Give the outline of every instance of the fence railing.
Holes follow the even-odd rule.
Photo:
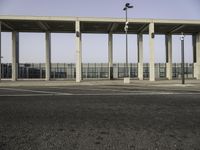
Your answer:
[[[20,63],[18,66],[18,78],[21,79],[41,79],[45,78],[45,64],[43,63],[38,63],[24,64]],[[109,68],[108,63],[83,63],[82,66],[82,79],[97,78],[108,78],[109,76]],[[67,79],[75,79],[76,75],[76,71],[75,64],[73,63],[52,63],[51,66],[51,78],[54,79],[62,78]],[[123,78],[127,76],[126,65],[125,63],[114,63],[113,66],[113,77],[117,79],[118,78]],[[164,63],[156,63],[155,66],[155,74],[156,78],[163,79],[161,78],[166,78],[166,64]],[[4,78],[11,78],[12,74],[12,64],[10,63],[4,64],[6,63],[2,64],[1,65],[1,77]],[[128,65],[128,67],[129,73],[131,78],[137,78],[138,76],[138,67],[137,63],[132,63]],[[179,63],[174,63],[172,66],[172,74],[173,78],[181,78],[181,64]],[[185,63],[185,77],[188,78],[192,78],[194,77],[193,72],[194,68],[192,63]],[[144,62],[143,67],[143,73],[144,79],[148,79],[149,77],[149,64]]]

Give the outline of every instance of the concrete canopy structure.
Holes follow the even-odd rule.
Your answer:
[[[82,18],[76,17],[61,17],[31,16],[0,16],[0,20],[2,23],[2,32],[10,32],[14,31],[21,32],[45,32],[47,31],[57,33],[75,33],[75,23],[77,20],[80,21],[80,31],[83,33],[107,33],[111,32],[115,34],[119,33],[122,34],[124,33],[124,24],[125,20],[122,18],[86,18],[80,17]],[[148,27],[151,22],[153,22],[155,27],[155,34],[180,34],[182,31],[186,34],[192,34],[200,32],[200,20],[172,20],[150,19],[128,19],[129,23],[129,34],[136,34],[141,33],[148,34],[149,32]]]
[[[113,61],[112,57],[113,53],[112,46],[112,34],[124,34],[124,26],[125,20],[121,18],[95,18],[73,17],[62,17],[32,16],[0,16],[0,32],[13,32],[13,45],[12,78],[14,81],[17,80],[17,69],[19,50],[19,44],[18,32],[46,32],[46,80],[50,79],[51,50],[51,38],[50,33],[75,33],[76,37],[75,39],[76,41],[76,81],[80,82],[82,77],[81,72],[81,65],[82,61],[81,48],[81,33],[104,33],[108,34],[108,52],[109,56],[108,60],[109,66],[109,78],[112,78],[112,65]],[[194,65],[194,76],[198,79],[200,79],[200,20],[172,20],[150,19],[128,19],[129,23],[129,34],[138,34],[138,70],[139,74],[138,77],[141,81],[143,78],[143,68],[142,70],[143,62],[143,41],[142,34],[149,34],[150,60],[150,76],[149,78],[151,82],[155,80],[154,56],[155,58],[154,49],[154,34],[161,34],[166,35],[166,52],[167,74],[167,78],[170,79],[172,78],[172,64],[172,45],[171,34],[179,34],[182,32],[189,35],[193,35],[193,43]],[[1,42],[0,45],[1,48]]]

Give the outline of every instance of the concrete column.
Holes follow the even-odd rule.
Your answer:
[[[170,80],[172,80],[172,35],[167,35],[165,36],[166,50],[166,77]]]
[[[113,37],[112,33],[109,33],[108,38],[108,58],[109,72],[109,79],[113,79]]]
[[[46,32],[46,64],[45,65],[46,69],[46,73],[45,80],[48,80],[46,81],[50,80],[51,65],[51,33],[50,32]]]
[[[155,81],[155,57],[154,42],[154,24],[153,22],[149,24],[149,43],[150,55],[149,70],[149,80],[151,81]]]
[[[196,49],[195,47],[196,51],[195,53],[196,57],[196,60],[193,61],[197,61],[194,63],[194,77],[198,79],[199,81],[200,79],[200,34],[199,32],[196,36]]]
[[[142,34],[138,34],[137,37],[138,52],[138,76],[139,80],[143,80],[143,35]]]
[[[76,82],[80,82],[82,78],[82,42],[81,38],[80,25],[80,21],[77,20],[76,23],[75,27],[76,33],[76,39],[75,37],[76,45]]]
[[[1,80],[2,75],[1,72],[1,61],[2,63],[1,58],[2,60],[1,52],[1,20],[0,23],[0,82]]]
[[[12,81],[16,81],[18,77],[18,73],[19,57],[19,33],[17,32],[12,32]]]
[[[193,70],[194,78],[198,77],[195,75],[197,75],[196,70],[196,64],[197,66],[196,59],[196,49],[197,51],[196,47],[197,43],[196,37],[197,39],[197,35],[195,34],[192,35],[192,39],[193,53],[193,66],[194,66]]]
[[[192,39],[193,53],[193,63],[196,63],[196,47],[197,43],[196,45],[197,42],[196,37],[197,39],[197,35],[195,34],[192,35]]]

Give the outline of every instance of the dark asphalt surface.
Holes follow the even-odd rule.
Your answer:
[[[0,150],[92,150],[133,150],[138,149],[144,150],[148,149],[153,150],[157,149],[164,150],[180,150],[184,149],[189,150],[200,150],[200,95],[198,91],[190,88],[186,89],[182,88],[149,88],[141,87],[119,86],[114,87],[110,86],[70,86],[68,87],[38,87],[0,88]]]

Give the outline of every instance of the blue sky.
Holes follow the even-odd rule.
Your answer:
[[[0,0],[0,15],[21,15],[44,16],[68,16],[91,17],[110,17],[123,18],[125,14],[122,9],[127,1],[133,5],[134,5],[134,9],[129,10],[128,15],[131,18],[144,18],[177,19],[191,19],[200,20],[200,0],[125,0],[53,0]],[[20,63],[29,62],[45,62],[45,38],[44,34],[38,33],[20,33]],[[83,34],[83,62],[107,62],[107,47],[108,39],[106,34]],[[64,63],[75,62],[75,47],[74,34],[52,34],[52,62],[57,62]],[[114,35],[114,46],[113,52],[114,58],[114,62],[125,62],[125,35]],[[11,33],[2,33],[2,50],[3,62],[11,62]],[[155,39],[155,53],[156,51],[155,60],[157,62],[165,62],[165,43],[163,35],[159,36],[157,35]],[[129,35],[129,62],[137,62],[137,48],[136,35]],[[180,62],[180,43],[179,36],[173,36],[173,62]],[[192,62],[192,51],[191,36],[186,36],[185,46],[186,62]],[[144,61],[148,63],[149,57],[148,40],[148,36],[144,35]]]

